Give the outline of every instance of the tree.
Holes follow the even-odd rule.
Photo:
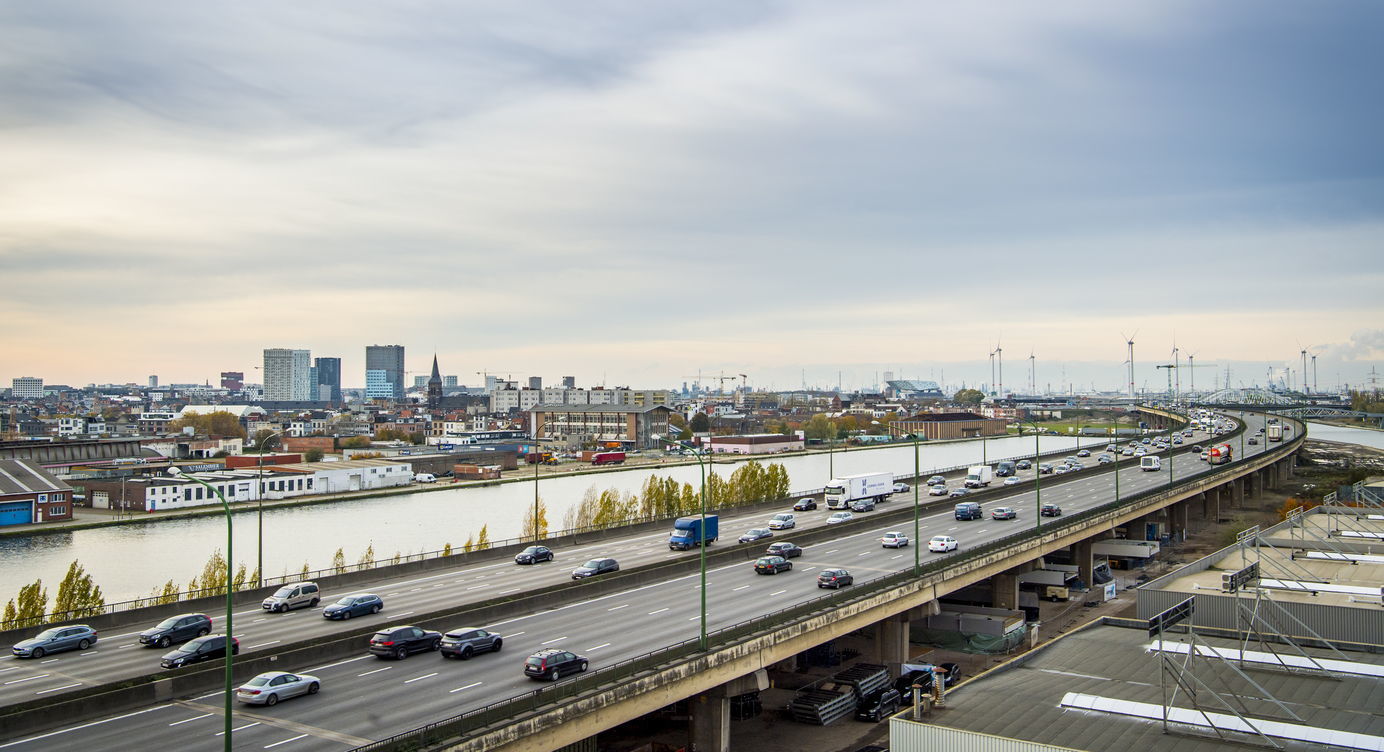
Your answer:
[[[357,563],[359,569],[366,569],[373,566],[376,554],[373,548],[373,540],[368,545],[366,550],[362,554]]]
[[[670,426],[681,430],[687,426],[687,420],[680,414],[670,414],[668,422]]]
[[[488,524],[482,525],[482,527],[477,536],[476,545],[476,550],[483,550],[491,548],[491,542],[488,533]]]
[[[343,548],[339,547],[333,556],[331,566],[334,571],[339,574],[344,572],[346,564]]]
[[[805,438],[823,441],[834,441],[839,435],[839,430],[836,423],[823,414],[814,414],[803,427]]]
[[[975,389],[960,389],[953,397],[953,401],[962,404],[979,404],[984,400],[985,396],[983,392]]]
[[[448,557],[453,555],[453,548],[451,543],[448,542],[444,544],[441,555],[444,557]]]
[[[232,587],[233,591],[239,591],[245,588],[247,580],[247,569],[245,563],[240,563],[232,579]]]
[[[104,612],[105,602],[101,589],[93,583],[91,576],[85,572],[79,561],[74,560],[70,565],[65,577],[58,586],[53,609],[53,614],[63,614],[65,619],[72,619],[98,615]]]
[[[200,575],[193,578],[187,588],[190,594],[199,590],[204,592],[197,593],[198,597],[210,596],[223,594],[226,586],[226,574],[227,561],[218,548],[213,553],[205,564]]]
[[[20,588],[17,598],[8,602],[5,611],[5,617],[6,625],[8,629],[31,627],[43,623],[45,619],[48,597],[40,579],[33,583]]]
[[[222,436],[242,439],[246,437],[246,432],[240,424],[239,419],[231,413],[223,410],[203,414],[199,412],[189,413],[183,418],[173,421],[168,424],[170,432],[181,432],[184,427],[193,427],[196,432],[200,434]]]
[[[692,439],[694,434],[690,428],[684,428],[678,435],[678,441],[686,441]]]
[[[257,451],[261,453],[277,447],[280,443],[281,436],[275,435],[277,433],[270,429],[259,429],[255,434],[253,444]]]
[[[323,450],[316,448],[311,448],[304,453],[305,462],[312,463],[320,462],[324,456]]]
[[[463,546],[461,551],[469,553],[475,549],[474,536],[469,535]]]
[[[372,443],[371,438],[366,436],[353,436],[345,439],[340,442],[340,446],[347,449],[366,448],[370,447]]]
[[[696,412],[692,417],[688,426],[693,433],[707,433],[710,429],[710,421],[708,416],[702,412]]]
[[[705,493],[707,497],[707,508],[712,509],[718,509],[727,505],[730,501],[731,497],[729,484],[718,473],[712,472],[707,475]]]
[[[531,538],[535,540],[545,539],[549,533],[549,527],[546,504],[540,498],[537,504],[537,515],[533,508],[526,507],[525,515],[521,529],[521,536],[525,538]]]
[[[163,586],[161,592],[156,591],[154,598],[155,604],[168,604],[175,603],[181,595],[176,584],[170,579]]]

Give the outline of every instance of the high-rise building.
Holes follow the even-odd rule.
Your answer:
[[[316,378],[314,382],[314,399],[336,403],[342,402],[341,382],[341,359],[333,357],[315,358]]]
[[[12,387],[11,392],[13,397],[19,399],[40,399],[44,396],[43,381],[42,377],[14,377],[12,380]]]
[[[575,376],[564,376],[562,382],[563,387],[569,389],[575,388]]]
[[[542,388],[542,377],[536,376],[531,376],[528,380],[528,389],[541,390]]]
[[[447,375],[443,377],[443,384],[444,388],[455,388],[459,386],[458,380],[458,376],[454,375]]]
[[[367,398],[402,400],[404,395],[404,364],[405,348],[400,345],[372,345],[366,347],[366,364]],[[375,375],[375,390],[371,390],[371,371],[382,372]]]
[[[310,351],[280,348],[268,348],[263,351],[264,391],[264,401],[307,401],[315,398],[310,383]]]
[[[244,386],[244,372],[220,372],[220,385],[222,388],[237,392],[243,390]]]
[[[413,379],[413,388],[422,388],[427,386],[430,377],[423,375],[416,375]]]
[[[159,380],[157,375],[150,375],[148,378],[148,388],[152,389],[157,388],[159,384]]]

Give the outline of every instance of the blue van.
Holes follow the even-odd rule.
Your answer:
[[[955,505],[955,520],[966,520],[981,519],[983,515],[980,504],[975,502],[962,502]]]

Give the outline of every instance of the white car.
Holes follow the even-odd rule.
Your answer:
[[[838,511],[829,516],[826,521],[826,524],[836,524],[849,521],[853,519],[852,513],[848,511]]]
[[[278,671],[272,671],[259,674],[241,686],[236,691],[236,699],[242,703],[272,706],[281,700],[303,695],[315,694],[320,690],[321,682],[319,678],[306,674],[295,674]]]
[[[1005,479],[1002,485],[1006,485],[1006,486],[1019,484],[1022,481],[1018,478],[1012,476]]]
[[[928,545],[931,552],[945,552],[958,550],[958,541],[951,536],[939,535],[931,538]]]
[[[911,490],[910,485],[900,482],[894,483],[892,492],[900,494],[907,493]]]
[[[944,485],[935,485],[930,487],[928,492],[929,496],[945,496],[950,493],[949,489]]]
[[[795,515],[788,513],[781,513],[774,516],[768,523],[768,528],[774,530],[783,530],[795,528],[796,524]]]
[[[908,536],[900,532],[887,532],[880,538],[883,547],[890,548],[894,548],[907,547],[910,543]]]

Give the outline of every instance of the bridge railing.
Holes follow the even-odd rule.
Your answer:
[[[708,645],[711,649],[739,642],[749,637],[778,630],[788,624],[882,594],[917,579],[943,575],[947,570],[975,565],[978,560],[1028,541],[1072,529],[1115,511],[1163,497],[1172,497],[1188,485],[1205,483],[1209,477],[1203,474],[1176,481],[1169,487],[1158,487],[1127,495],[1097,507],[1043,523],[1040,529],[1024,530],[922,565],[917,575],[910,569],[863,581],[846,593],[838,591],[709,632]],[[512,721],[538,712],[546,706],[606,686],[618,684],[646,672],[657,671],[698,656],[698,640],[690,639],[607,666],[574,678],[517,695],[356,748],[353,752],[390,752],[423,748],[447,740],[453,740],[505,721]],[[1305,432],[1298,430],[1296,439],[1270,448],[1252,458],[1242,456],[1214,474],[1218,475],[1262,460],[1265,456],[1290,452],[1302,442]]]

